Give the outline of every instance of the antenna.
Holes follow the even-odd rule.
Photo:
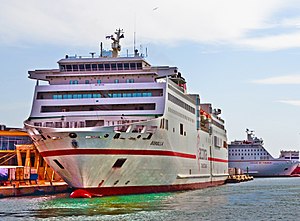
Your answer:
[[[134,31],[134,52],[136,49],[136,31]]]
[[[104,56],[103,55],[103,43],[101,41],[100,46],[100,57]]]
[[[140,45],[140,53],[142,57],[144,56],[143,53],[143,47],[144,46]]]
[[[133,44],[134,42],[133,50],[135,54],[136,46],[136,13],[134,13],[134,41]]]

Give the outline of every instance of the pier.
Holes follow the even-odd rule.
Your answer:
[[[51,169],[41,156],[29,137],[28,134],[20,129],[12,129],[8,130],[0,130],[0,144],[1,142],[0,151],[0,197],[7,197],[33,195],[54,194],[56,193],[67,192],[69,189],[68,185]]]
[[[70,189],[68,185],[64,182],[44,182],[33,184],[19,182],[11,185],[5,186],[1,186],[0,189],[0,198],[7,197],[27,196],[32,195],[45,195],[61,193],[70,192]]]

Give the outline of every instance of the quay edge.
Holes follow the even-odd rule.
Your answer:
[[[18,186],[14,185],[15,186],[1,186],[0,189],[0,198],[13,197],[28,196],[45,195],[49,195],[61,193],[67,193],[71,192],[71,190],[68,185],[64,182],[52,182],[52,186],[50,182],[45,182],[44,184],[34,185],[22,185]]]

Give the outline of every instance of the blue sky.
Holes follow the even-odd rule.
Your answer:
[[[51,68],[57,68],[57,61],[67,54],[87,55],[91,52],[99,52],[99,42],[103,41],[105,48],[109,48],[110,42],[105,40],[105,36],[114,32],[116,28],[124,28],[126,38],[122,42],[123,52],[132,51],[133,45],[133,33],[136,32],[137,48],[148,49],[148,61],[154,65],[164,65],[177,66],[188,82],[188,92],[199,93],[203,102],[211,102],[217,108],[222,108],[222,116],[226,122],[229,140],[246,138],[245,129],[248,128],[256,131],[257,136],[264,139],[266,148],[276,157],[281,149],[300,149],[300,42],[300,2],[295,0],[243,0],[180,1],[176,0],[153,1],[127,0],[110,2],[101,0],[79,1],[74,0],[48,1],[29,0],[25,1],[12,0],[8,1],[0,0],[0,55],[1,75],[0,88],[1,92],[0,123],[9,126],[21,127],[23,121],[29,116],[35,82],[26,78],[29,70]]]

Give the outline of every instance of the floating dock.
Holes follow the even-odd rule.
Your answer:
[[[229,168],[228,171],[229,175],[226,181],[226,183],[236,183],[248,181],[253,180],[253,176],[251,176],[248,174],[243,174],[242,170],[239,168]]]
[[[248,181],[253,180],[253,176],[248,176],[250,175],[241,174],[243,175],[232,175],[228,176],[228,180],[227,178],[226,183],[236,183]]]

